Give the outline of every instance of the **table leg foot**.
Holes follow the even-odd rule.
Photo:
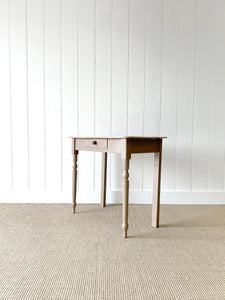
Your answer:
[[[123,237],[126,238],[127,238],[128,224],[122,224],[123,233]]]

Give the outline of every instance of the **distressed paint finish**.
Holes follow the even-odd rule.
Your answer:
[[[129,163],[132,154],[139,154],[139,158],[142,153],[154,153],[155,158],[154,161],[154,178],[153,189],[152,212],[152,226],[159,228],[160,189],[161,183],[161,168],[162,146],[162,139],[166,137],[139,137],[135,136],[113,137],[81,137],[71,137],[72,143],[73,165],[72,200],[73,198],[73,213],[75,213],[76,201],[77,179],[77,155],[79,150],[83,151],[102,152],[102,174],[101,197],[101,203],[102,207],[105,207],[106,201],[106,182],[107,160],[107,153],[116,153],[121,154],[122,162],[122,171],[123,169],[122,178],[122,192],[123,214],[122,223],[123,237],[127,239],[128,223],[129,189]]]

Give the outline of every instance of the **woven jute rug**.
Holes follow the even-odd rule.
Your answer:
[[[78,205],[76,214],[72,215],[72,206],[68,204],[0,204],[0,299],[116,299],[161,299],[225,299],[225,206],[211,206],[161,205],[160,218],[161,227],[157,229],[151,228],[151,205],[129,205],[129,227],[127,240],[122,237],[122,207],[118,205],[109,205],[104,209],[99,205]]]

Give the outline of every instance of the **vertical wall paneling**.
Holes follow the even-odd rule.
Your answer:
[[[78,28],[79,32],[78,36],[79,56],[79,127],[79,136],[94,136],[95,132],[94,110],[95,108],[94,101],[95,103],[94,87],[95,65],[94,67],[95,41],[95,1],[89,0],[79,0],[79,19]],[[79,156],[79,185],[81,189],[88,190],[93,189],[94,185],[94,154],[87,152],[81,152]]]
[[[164,4],[163,43],[163,56],[162,93],[161,116],[161,129],[160,134],[163,136],[168,136],[168,140],[164,141],[163,154],[163,165],[164,171],[162,174],[162,187],[165,189],[174,190],[175,186],[175,160],[176,144],[177,122],[178,79],[179,57],[179,25],[180,1],[176,0],[171,1],[165,0]]]
[[[162,63],[162,46],[163,30],[162,32],[163,24],[163,1],[150,0],[146,2],[146,49],[145,84],[145,92],[144,115],[144,136],[158,136],[160,133],[160,113],[161,91]],[[152,189],[153,181],[153,154],[143,154],[143,189]]]
[[[212,80],[211,101],[210,112],[211,110],[210,128],[209,153],[208,186],[209,190],[215,190],[222,191],[224,187],[224,160],[225,138],[225,125],[224,110],[220,108],[223,107],[224,103],[225,95],[225,86],[224,82],[225,74],[225,36],[224,31],[225,9],[225,2],[221,0],[216,0],[215,2],[213,20],[214,18],[214,33],[212,71]]]
[[[61,47],[60,43],[61,39],[60,35],[61,31],[60,0],[55,1],[51,0],[45,0],[44,12],[45,32],[45,84],[45,106],[46,128],[46,186],[48,190],[61,190],[61,158],[62,160],[61,151],[61,125],[62,127],[61,118]]]
[[[128,78],[127,74],[128,68],[128,52],[129,38],[128,34],[129,30],[129,0],[123,1],[117,0],[113,0],[113,10],[112,14],[113,18],[112,23],[112,113],[112,136],[124,136],[128,133],[126,131],[127,125],[127,82]],[[122,188],[122,170],[121,157],[118,155],[112,154],[111,159],[111,187],[114,191]]]
[[[11,79],[12,122],[12,127],[13,167],[13,187],[15,191],[22,190],[27,190],[29,183],[28,160],[29,162],[28,143],[28,106],[27,83],[27,45],[26,22],[27,15],[26,14],[26,0],[22,1],[10,0],[10,45]]]
[[[212,60],[213,38],[213,15],[214,9],[212,0],[199,0],[198,3],[197,37],[196,43],[197,51],[196,56],[195,93],[193,133],[193,150],[192,173],[192,186],[193,190],[200,190],[198,189],[206,190],[208,187],[208,162],[209,154],[210,110],[211,94],[212,72]]]
[[[10,59],[10,47],[9,16],[9,3],[6,1],[1,1],[0,4],[0,67],[0,80],[1,84],[0,93],[0,127],[1,145],[4,145],[4,147],[1,146],[0,161],[0,174],[1,190],[11,190],[12,186],[12,173],[11,150],[11,103],[10,80],[11,76]]]
[[[193,130],[192,126],[193,120],[194,80],[196,43],[196,24],[197,8],[195,0],[182,0],[180,3],[181,7],[180,8],[181,15],[180,16],[180,51],[179,74],[178,99],[177,116],[177,129],[176,152],[176,189],[181,190],[191,190],[192,171],[191,167],[192,161],[192,134]]]
[[[129,66],[128,107],[128,135],[143,135],[143,114],[145,95],[145,63],[146,45],[145,41],[146,11],[146,0],[136,1],[131,0],[130,5],[130,22],[129,39],[130,37],[129,46]],[[133,155],[130,165],[130,184],[131,188],[136,189],[142,188],[142,155]]]
[[[111,115],[111,44],[112,10],[112,0],[96,0],[96,23],[95,60],[95,105],[95,136],[106,136],[110,135]],[[101,157],[101,153],[96,153],[95,158],[95,187],[100,190]],[[108,171],[110,168],[110,160],[108,156]],[[110,186],[109,182],[110,178],[108,176],[107,180],[108,186]]]
[[[29,177],[30,189],[41,190],[43,191],[45,186],[45,167],[44,163],[45,159],[44,142],[44,88],[43,47],[43,2],[34,0],[29,0],[27,3],[27,63],[28,77],[27,75],[28,95],[29,137]]]
[[[77,16],[77,1],[71,0],[62,1],[61,12],[61,41],[62,45],[61,52],[62,72],[61,76],[62,84],[62,168],[62,183],[63,191],[67,192],[71,190],[71,165],[72,161],[71,150],[71,140],[67,137],[78,134],[77,121],[78,117],[77,106],[77,67]]]
[[[225,4],[223,0],[37,0],[0,0],[0,132],[1,136],[0,159],[0,176],[1,190],[4,194],[0,201],[37,202],[69,202],[71,189],[71,172],[72,164],[70,135],[87,136],[99,136],[108,135],[119,136],[134,135],[155,136],[160,135],[169,137],[163,143],[162,182],[162,201],[173,199],[172,195],[182,203],[200,201],[211,203],[224,201],[225,183],[225,120],[224,116],[225,102],[225,57]],[[80,152],[78,163],[78,202],[98,202],[101,174],[101,153]],[[137,201],[150,203],[148,190],[152,190],[153,168],[153,154],[132,155],[130,166],[130,190],[137,190],[133,194],[138,194]],[[120,202],[117,191],[122,189],[122,167],[120,155],[113,154],[108,156],[107,186],[109,201]]]

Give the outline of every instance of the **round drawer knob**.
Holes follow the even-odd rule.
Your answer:
[[[92,141],[92,145],[97,145],[97,141]]]

